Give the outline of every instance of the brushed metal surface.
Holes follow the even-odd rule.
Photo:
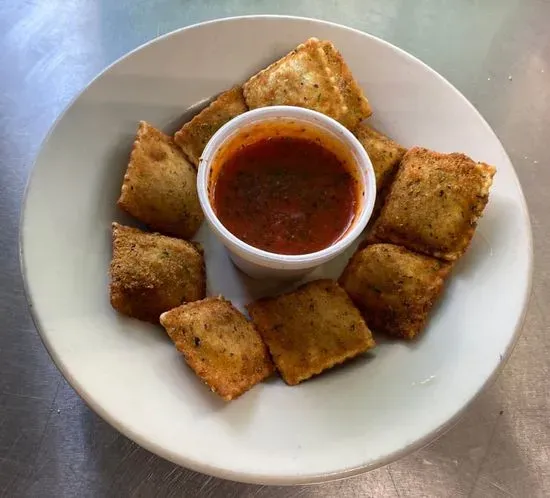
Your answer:
[[[550,29],[550,3],[546,0],[324,0],[202,0],[32,0],[20,1],[0,0],[0,491],[0,497],[194,496],[209,497],[480,497],[541,497],[550,495],[550,307],[550,196]],[[534,290],[521,339],[496,384],[485,390],[457,426],[428,447],[393,464],[357,478],[317,486],[288,488],[242,485],[203,476],[175,466],[143,450],[111,428],[88,409],[57,372],[44,349],[27,312],[18,263],[17,232],[24,187],[37,150],[53,121],[68,103],[102,68],[138,45],[168,31],[203,20],[226,16],[257,13],[295,14],[331,20],[375,34],[420,57],[455,84],[479,109],[500,137],[517,170],[529,204],[534,232],[535,256]]]

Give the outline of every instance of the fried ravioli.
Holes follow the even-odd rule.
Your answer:
[[[495,167],[482,163],[478,163],[461,153],[443,154],[416,147],[405,154],[381,212],[369,236],[370,242],[389,242],[442,259],[452,261],[457,259],[465,252],[471,241],[478,221],[487,203]]]
[[[344,98],[329,67],[328,59],[319,40],[315,38],[310,38],[291,52],[251,78],[244,84],[243,89],[246,103],[250,109],[275,105],[286,105],[304,107],[321,112],[337,120],[345,119],[347,108]]]
[[[243,97],[243,92],[241,87],[235,87],[223,93],[207,107],[186,124],[175,134],[174,139],[176,143],[195,166],[198,166],[200,157],[206,145],[215,132],[233,118],[247,111],[248,109]]]
[[[304,285],[293,292],[276,297],[261,299],[247,306],[250,316],[268,347],[276,367],[287,384],[295,385],[330,368],[374,347],[375,343],[369,330],[359,312],[343,289],[336,283],[330,280],[318,280]]]
[[[405,339],[412,339],[418,335],[426,323],[430,310],[442,291],[445,279],[451,269],[451,265],[431,257],[415,253],[400,246],[388,244],[374,244],[356,252],[348,264],[339,280],[340,283],[363,313],[366,321],[375,332],[382,332]]]
[[[162,314],[160,320],[176,347],[183,355],[187,363],[193,370],[213,391],[227,401],[234,399],[270,375],[274,370],[266,347],[254,326],[228,301],[222,298],[209,297],[203,300],[183,305]]]
[[[362,90],[353,76],[348,66],[340,53],[330,41],[322,41],[321,46],[327,58],[328,66],[334,79],[343,97],[347,110],[340,120],[343,125],[350,129],[354,129],[364,119],[370,116],[372,113],[369,103]]]
[[[110,270],[111,279],[110,288],[110,298],[112,307],[121,313],[141,320],[158,323],[160,314],[184,303],[204,298],[206,289],[205,267],[202,252],[193,244],[186,241],[157,234],[147,233],[137,229],[112,223],[113,253]]]
[[[362,123],[352,131],[365,149],[372,163],[376,178],[377,189],[380,193],[384,188],[388,186],[401,161],[407,150],[396,142],[366,124]]]
[[[203,213],[199,203],[196,185],[196,171],[170,137],[161,132],[142,120],[139,126],[118,202],[119,207],[155,231],[183,238],[191,238],[199,228],[203,220]]]

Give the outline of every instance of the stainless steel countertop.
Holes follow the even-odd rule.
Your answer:
[[[550,265],[550,146],[550,2],[546,0],[301,0],[50,0],[0,1],[0,384],[0,496],[75,497],[101,496],[330,497],[337,496],[428,497],[541,497],[550,495]],[[92,413],[62,378],[47,355],[28,313],[18,263],[18,226],[22,193],[37,150],[53,121],[74,96],[103,68],[134,47],[176,28],[212,18],[253,13],[273,13],[311,16],[346,24],[381,37],[418,56],[450,80],[475,104],[497,133],[511,157],[527,197],[534,232],[535,252],[534,290],[521,339],[498,381],[482,394],[455,428],[426,448],[395,463],[357,478],[317,486],[288,488],[245,485],[215,479],[180,468],[145,451],[121,435]]]

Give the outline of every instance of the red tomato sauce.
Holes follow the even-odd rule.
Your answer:
[[[312,253],[328,247],[338,240],[349,228],[356,215],[358,203],[358,184],[356,178],[344,161],[333,152],[323,146],[320,141],[303,137],[281,136],[264,137],[256,142],[239,148],[221,164],[217,177],[211,188],[211,199],[214,210],[221,223],[239,239],[253,246],[273,253],[293,255]]]

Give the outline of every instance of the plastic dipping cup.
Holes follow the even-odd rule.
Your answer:
[[[227,249],[234,264],[245,273],[254,278],[297,279],[339,255],[348,248],[362,232],[371,217],[376,197],[376,182],[372,164],[364,148],[352,133],[332,118],[317,112],[303,108],[288,106],[273,106],[249,111],[231,120],[216,132],[205,148],[200,160],[198,171],[197,184],[199,199],[207,221],[212,230]],[[318,132],[346,149],[352,158],[357,170],[356,178],[360,183],[359,207],[352,223],[345,233],[330,246],[313,253],[296,255],[280,254],[266,251],[245,243],[227,229],[219,220],[211,203],[210,188],[212,169],[221,153],[234,142],[245,136],[252,136],[254,130],[265,124],[281,125],[285,122],[302,125]]]

